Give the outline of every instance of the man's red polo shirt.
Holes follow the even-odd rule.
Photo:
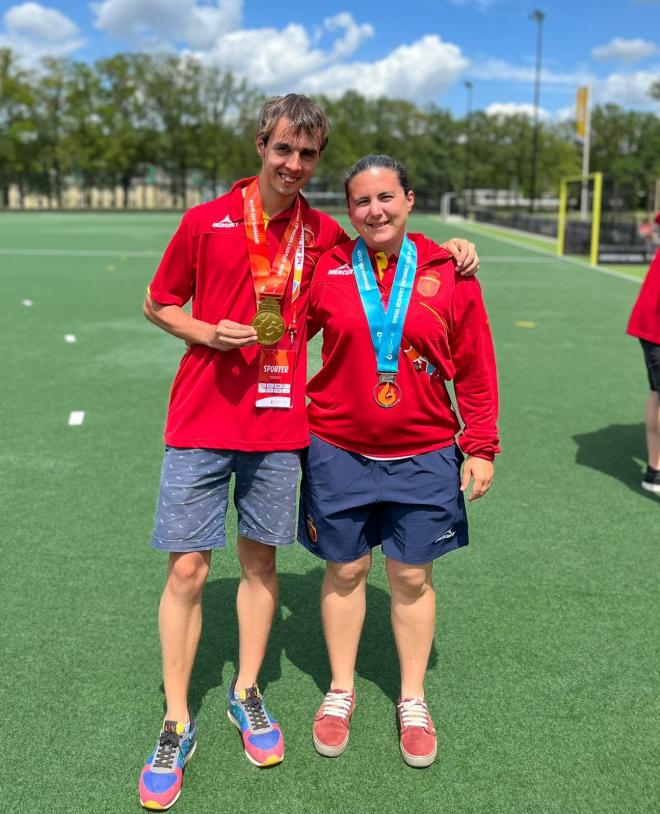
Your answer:
[[[255,346],[223,352],[196,344],[185,352],[172,387],[165,431],[165,443],[177,447],[269,451],[296,449],[308,446],[308,428],[305,404],[306,363],[306,339],[305,320],[312,272],[320,255],[337,243],[347,240],[347,234],[332,218],[311,208],[303,198],[302,209],[305,243],[305,259],[300,295],[297,302],[299,331],[293,345],[287,333],[275,347],[295,350],[295,368],[291,409],[256,408],[259,348]],[[249,262],[243,212],[243,189],[252,178],[237,182],[227,194],[186,212],[163,257],[149,288],[152,299],[159,304],[182,306],[192,298],[192,317],[214,324],[223,318],[249,325],[256,312],[256,300]],[[274,257],[291,215],[290,210],[271,219],[267,231],[270,256]],[[283,302],[282,315],[288,327],[291,317],[291,275]]]

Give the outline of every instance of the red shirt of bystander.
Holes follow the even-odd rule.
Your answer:
[[[655,344],[660,344],[660,249],[651,263],[632,311],[627,328],[628,334]]]

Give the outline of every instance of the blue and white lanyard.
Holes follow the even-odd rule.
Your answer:
[[[377,373],[397,374],[398,368],[398,360],[405,319],[410,301],[417,263],[417,249],[413,242],[405,234],[397,264],[387,311],[384,309],[381,296],[366,245],[362,238],[358,239],[352,252],[352,263],[358,290],[370,331],[373,347],[377,357]]]

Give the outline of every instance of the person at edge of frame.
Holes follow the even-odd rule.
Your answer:
[[[276,549],[294,543],[296,491],[301,452],[309,443],[305,401],[306,365],[306,314],[310,278],[320,254],[349,237],[331,217],[311,208],[300,193],[310,179],[328,139],[329,126],[325,113],[305,96],[290,94],[267,101],[260,111],[255,145],[262,163],[258,177],[239,180],[226,195],[187,211],[163,256],[144,301],[144,315],[162,329],[184,340],[188,344],[172,387],[164,435],[165,447],[152,545],[169,553],[167,577],[160,604],[159,623],[166,708],[165,718],[155,746],[140,774],[139,797],[144,808],[166,810],[180,795],[184,768],[196,748],[196,726],[188,707],[189,682],[201,632],[201,601],[213,550],[225,546],[225,520],[230,474],[235,473],[235,502],[238,513],[238,554],[241,572],[236,602],[239,630],[238,669],[228,691],[228,717],[239,731],[246,756],[257,767],[281,763],[285,748],[280,727],[266,707],[257,684],[278,599]],[[467,241],[453,240],[446,244],[467,275],[479,269],[474,245]],[[192,298],[192,315],[182,309]]]
[[[354,676],[358,647],[366,611],[366,586],[374,548],[382,547],[391,594],[391,619],[400,665],[400,691],[397,706],[400,751],[406,764],[420,768],[433,764],[437,754],[437,736],[425,697],[424,682],[435,629],[436,600],[433,584],[434,560],[468,543],[464,494],[471,484],[470,501],[483,496],[492,485],[494,455],[499,452],[497,421],[498,399],[495,359],[488,318],[477,279],[458,276],[451,254],[422,234],[407,234],[407,220],[415,199],[404,167],[392,157],[375,154],[359,160],[346,176],[347,211],[359,238],[330,249],[319,259],[310,288],[308,335],[323,331],[322,367],[307,385],[310,445],[303,457],[298,539],[311,553],[326,561],[321,597],[321,613],[331,673],[331,685],[315,716],[312,731],[315,749],[326,757],[338,757],[348,746],[350,720],[356,703]],[[453,379],[461,426],[444,383]]]
[[[659,249],[650,265],[631,313],[627,329],[628,334],[639,339],[644,356],[650,388],[645,407],[645,420],[647,451],[647,466],[641,482],[642,488],[648,492],[660,494],[660,251]],[[660,223],[660,212],[656,216],[656,223]]]

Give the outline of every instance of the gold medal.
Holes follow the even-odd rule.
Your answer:
[[[264,297],[259,304],[258,311],[251,323],[257,333],[257,340],[259,344],[266,345],[272,345],[278,342],[284,334],[285,330],[285,324],[280,312],[279,300],[274,297]]]

